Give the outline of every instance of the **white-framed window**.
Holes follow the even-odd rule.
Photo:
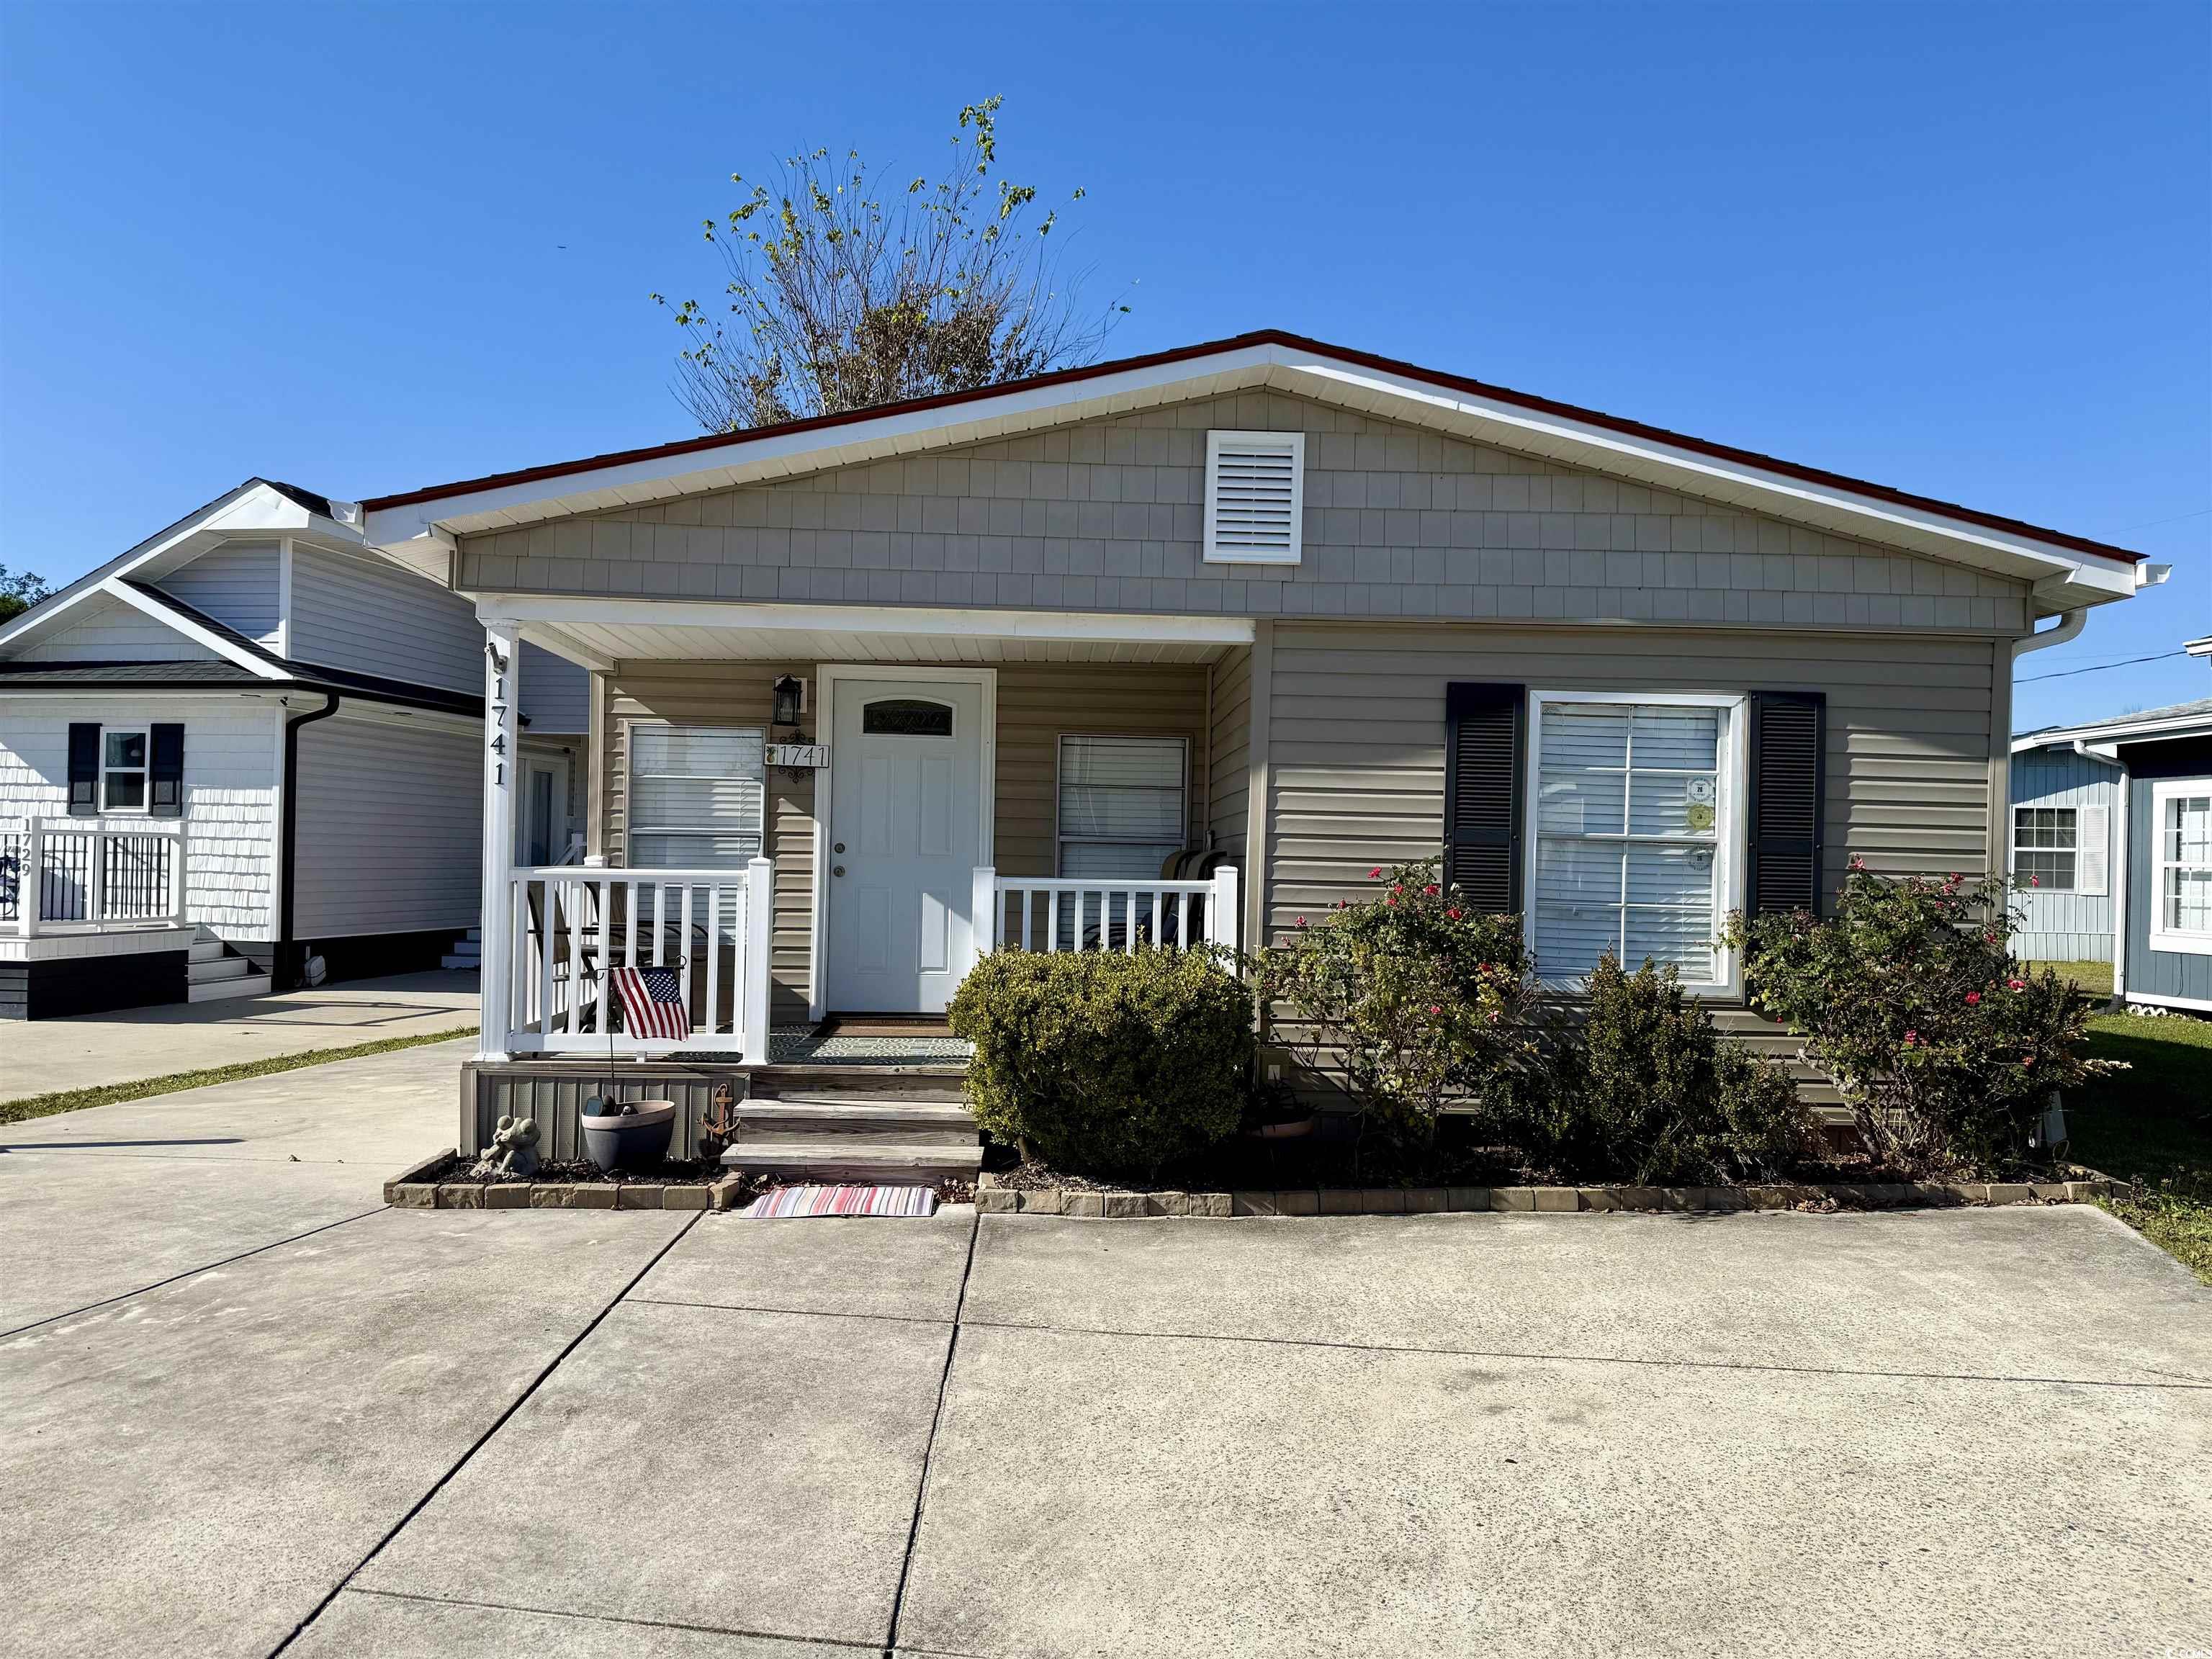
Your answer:
[[[1737,993],[1735,963],[1718,942],[1729,909],[1741,903],[1745,716],[1741,696],[1540,692],[1531,693],[1528,795],[1534,805],[1528,852],[1528,936],[1540,973],[1547,980],[1572,982],[1588,975],[1608,950],[1632,973],[1645,959],[1675,967],[1686,988],[1716,996]]]
[[[1303,496],[1305,447],[1304,433],[1215,431],[1207,434],[1203,554],[1206,562],[1297,565],[1302,557]]]
[[[1062,878],[1158,879],[1168,858],[1186,847],[1188,744],[1183,738],[1069,734],[1060,738],[1057,782],[1056,873]]]
[[[100,810],[105,812],[143,814],[149,811],[149,728],[104,726],[100,733]]]
[[[2151,923],[2148,945],[2155,950],[2212,956],[2212,780],[2158,781],[2153,788]]]
[[[759,855],[764,842],[764,729],[640,721],[629,724],[626,848],[629,864],[640,868],[732,868]]]
[[[2045,891],[2073,892],[2076,883],[2077,816],[2075,807],[2018,806],[2014,812],[2014,878],[2019,885]]]

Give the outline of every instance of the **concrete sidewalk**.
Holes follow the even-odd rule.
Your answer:
[[[8,1024],[0,1041],[0,1101],[246,1062],[277,1055],[472,1027],[478,1018],[477,980],[473,971],[423,973],[348,982],[262,997],[179,1005]]]

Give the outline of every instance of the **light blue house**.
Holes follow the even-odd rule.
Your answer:
[[[2129,1002],[2212,1012],[2212,698],[2027,734],[2014,739],[2011,763],[2011,866],[2027,924],[2015,942],[2021,956],[2038,960],[2108,960],[2113,963],[2115,996]]]

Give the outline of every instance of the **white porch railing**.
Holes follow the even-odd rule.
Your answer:
[[[504,1028],[509,1054],[590,1054],[639,1057],[702,1051],[737,1051],[749,1065],[769,1061],[772,877],[769,861],[754,858],[744,869],[636,869],[562,865],[513,870],[503,921],[511,946]],[[611,1020],[606,983],[609,969],[629,966],[673,969],[690,1031],[684,1039],[645,1038],[620,1029],[618,1000]]]
[[[1237,948],[1239,936],[1238,873],[1234,866],[1224,866],[1205,881],[1051,878],[1004,876],[988,867],[975,869],[973,899],[977,951],[1009,947],[1042,951],[1093,950],[1133,951],[1139,943],[1169,944],[1186,948],[1200,943]]]
[[[26,939],[45,933],[88,933],[183,925],[185,912],[184,845],[180,823],[147,829],[79,820],[52,822],[33,818],[21,830],[0,830],[0,921]]]

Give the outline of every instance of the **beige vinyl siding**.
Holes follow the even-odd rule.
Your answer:
[[[605,812],[602,842],[610,862],[621,863],[627,857],[628,726],[635,720],[769,729],[773,680],[784,672],[813,678],[812,664],[714,661],[627,663],[605,678],[609,700],[604,712],[605,741],[599,779]],[[764,852],[775,870],[771,957],[775,985],[771,1019],[778,1024],[804,1021],[811,993],[811,958],[815,859],[815,775],[769,768],[766,783]],[[779,727],[768,740],[787,740],[793,734]]]
[[[1182,736],[1189,744],[1188,830],[1193,846],[1204,831],[1205,703],[1206,669],[1201,665],[999,665],[994,857],[1008,873],[1044,876],[1054,872],[1058,738],[1063,732]],[[601,783],[605,811],[602,843],[611,862],[625,856],[626,725],[633,720],[766,727],[775,678],[787,672],[817,682],[815,708],[818,708],[818,664],[726,662],[626,663],[610,677]],[[773,951],[777,1021],[803,1019],[812,990],[811,961],[815,872],[816,778],[770,769],[768,784],[768,854],[776,871]],[[811,708],[801,739],[825,738]]]
[[[1194,846],[1204,832],[1203,779],[1206,759],[1206,668],[1158,665],[1089,666],[1030,664],[1001,665],[998,671],[998,719],[994,837],[996,867],[1008,874],[1043,877],[1055,875],[1059,738],[1085,733],[1180,737],[1187,741],[1186,846]]]
[[[1234,647],[1212,669],[1212,715],[1209,746],[1209,825],[1212,848],[1227,854],[1231,860],[1242,865],[1248,841],[1248,782],[1252,652],[1249,647]]]
[[[1750,514],[1734,507],[1421,430],[1308,398],[1255,392],[1183,401],[1028,434],[462,538],[459,586],[474,591],[1312,618],[1616,621],[1778,628],[2027,631],[2027,584]],[[1295,566],[1208,565],[1202,558],[1206,447],[1209,429],[1306,433],[1302,560]]]
[[[1437,854],[1441,843],[1444,773],[1444,685],[1454,680],[1509,681],[1537,689],[1687,691],[1815,690],[1827,697],[1825,882],[1832,890],[1854,854],[1884,873],[1975,872],[2002,866],[2002,844],[1991,832],[2002,808],[1990,791],[1995,675],[2008,665],[2002,642],[1957,638],[1595,630],[1297,626],[1284,623],[1275,632],[1270,757],[1274,859],[1266,908],[1271,934],[1365,888],[1369,867]]]

